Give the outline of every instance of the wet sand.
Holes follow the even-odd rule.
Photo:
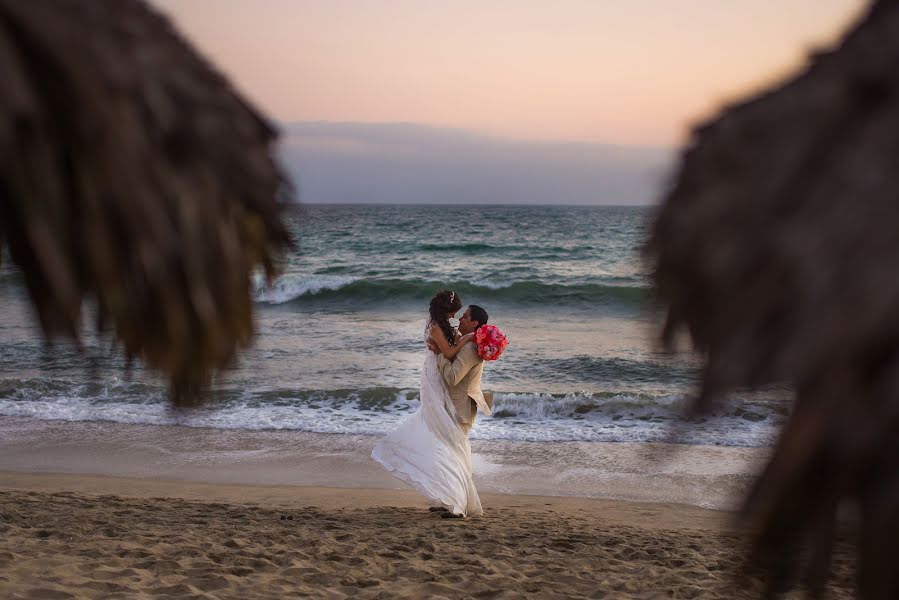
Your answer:
[[[225,484],[290,485],[408,490],[370,458],[370,450],[378,440],[376,436],[310,433],[286,430],[237,430],[97,422],[72,422],[0,417],[0,471],[98,474],[131,477],[146,477]],[[480,492],[582,497],[687,504],[719,509],[734,509],[768,455],[768,449],[645,443],[529,442],[472,440],[474,479]]]

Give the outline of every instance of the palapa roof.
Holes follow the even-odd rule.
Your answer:
[[[880,0],[834,51],[818,54],[799,76],[730,108],[695,130],[674,181],[654,219],[647,248],[657,299],[667,313],[664,337],[669,341],[685,330],[706,359],[702,388],[694,408],[705,411],[730,389],[786,381],[797,389],[797,401],[771,461],[746,503],[748,512],[762,521],[754,559],[769,572],[772,590],[788,589],[800,577],[818,586],[827,574],[833,523],[838,504],[855,499],[863,504],[860,589],[865,598],[899,598],[899,574],[894,565],[899,529],[899,0]],[[806,544],[815,551],[805,557],[797,550]]]
[[[111,331],[129,357],[141,359],[170,378],[175,401],[184,401],[205,384],[213,372],[231,363],[239,349],[249,343],[253,330],[250,274],[259,266],[271,277],[276,258],[290,243],[281,215],[286,183],[271,156],[277,132],[157,13],[138,0],[0,0],[0,245],[7,244],[13,261],[20,267],[46,338],[78,338],[85,302],[96,305],[100,327]]]

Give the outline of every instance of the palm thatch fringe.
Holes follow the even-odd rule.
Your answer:
[[[771,592],[780,593],[803,581],[817,591],[828,576],[835,517],[840,506],[856,502],[861,513],[859,586],[864,598],[899,598],[899,407],[899,23],[899,0],[880,0],[834,51],[819,54],[801,75],[740,105],[733,106],[694,132],[674,184],[654,219],[647,247],[655,290],[668,315],[663,336],[669,343],[683,330],[706,357],[702,388],[694,409],[709,410],[726,391],[784,380],[796,387],[797,401],[772,458],[746,502],[746,512],[761,523],[753,560],[768,572]]]
[[[251,273],[260,266],[271,277],[278,255],[291,244],[280,213],[290,193],[271,153],[277,133],[175,32],[168,21],[137,0],[0,0],[0,209],[0,244],[7,243],[13,261],[20,267],[46,338],[78,338],[86,302],[96,305],[100,328],[111,330],[129,358],[139,358],[168,376],[176,403],[187,402],[208,382],[213,372],[230,364],[252,337]]]

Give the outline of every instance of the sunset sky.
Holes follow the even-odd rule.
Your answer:
[[[672,144],[680,141],[688,124],[726,100],[758,87],[797,66],[811,48],[831,41],[865,6],[860,0],[557,0],[457,0],[449,3],[424,0],[264,0],[154,0],[246,93],[277,119],[288,121],[410,122],[470,129],[519,138],[584,140],[632,144]]]
[[[323,122],[365,124],[410,123],[443,130],[462,130],[495,139],[549,144],[572,143],[675,148],[684,141],[691,126],[725,104],[795,71],[811,50],[832,44],[867,5],[860,0],[538,0],[457,0],[449,3],[426,0],[152,0],[253,101],[279,123]],[[336,146],[332,138],[326,152],[333,157]],[[359,146],[357,137],[342,145]]]

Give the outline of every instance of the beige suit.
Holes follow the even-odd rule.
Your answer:
[[[454,361],[447,360],[442,354],[438,355],[438,367],[446,383],[461,424],[467,432],[474,425],[478,407],[486,415],[490,416],[492,407],[492,395],[485,395],[481,389],[481,378],[483,373],[484,361],[477,355],[475,343],[468,342],[457,354]]]

